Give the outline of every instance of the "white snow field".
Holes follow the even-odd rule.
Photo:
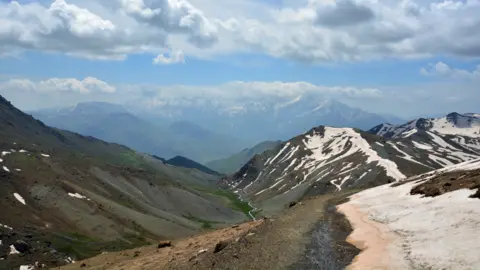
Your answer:
[[[432,173],[421,175],[409,179],[419,179],[396,187],[386,185],[364,191],[353,196],[349,202],[339,206],[339,211],[343,212],[352,224],[354,230],[348,240],[363,250],[352,265],[352,269],[371,269],[377,267],[384,269],[480,269],[480,200],[476,198],[468,198],[477,190],[461,189],[435,197],[423,197],[419,195],[410,195],[411,188],[433,177]],[[480,159],[479,159],[436,170],[436,173],[480,169]]]

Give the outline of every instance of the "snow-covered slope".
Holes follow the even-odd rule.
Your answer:
[[[257,202],[277,197],[288,197],[288,200],[298,198],[304,195],[312,195],[338,191],[348,188],[362,188],[375,186],[390,182],[399,181],[408,177],[480,157],[480,145],[477,140],[468,137],[448,135],[448,139],[434,131],[422,131],[409,137],[393,139],[382,137],[358,130],[349,128],[335,128],[321,126],[285,142],[275,149],[256,156],[238,172],[226,180],[226,184]]]
[[[477,253],[480,248],[478,229],[480,222],[480,202],[478,189],[480,185],[480,159],[459,164],[408,179],[401,185],[386,185],[364,191],[353,196],[349,202],[340,206],[339,210],[345,214],[354,228],[353,232],[349,237],[352,243],[362,243],[361,248],[367,247],[355,260],[352,269],[480,269],[480,258]]]
[[[389,138],[406,138],[411,136],[420,131],[428,131],[442,135],[449,135],[464,136],[474,138],[480,138],[480,115],[472,113],[465,114],[451,113],[444,117],[440,118],[420,118],[401,125],[393,125],[386,123],[377,126],[368,131],[368,132]]]

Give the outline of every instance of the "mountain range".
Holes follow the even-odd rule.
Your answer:
[[[140,104],[132,103],[127,105],[131,110],[144,118],[162,122],[169,122],[184,120],[195,123],[210,130],[215,130],[246,140],[251,146],[263,141],[280,140],[286,140],[315,126],[322,125],[340,127],[352,127],[366,130],[382,122],[400,123],[404,120],[394,116],[381,115],[354,108],[336,100],[328,99],[316,94],[305,94],[293,98],[279,97],[270,98],[266,97],[250,99],[246,97],[240,100],[214,100],[198,98],[185,98],[165,99],[157,104]]]
[[[138,151],[153,154],[168,159],[178,156],[184,156],[199,162],[205,162],[232,154],[242,149],[245,144],[240,140],[233,137],[213,132],[191,122],[185,121],[180,121],[169,123],[147,120],[134,115],[122,106],[108,103],[94,102],[90,103],[81,103],[71,108],[49,109],[31,112],[33,116],[51,126],[79,133],[88,136],[92,136],[110,142],[114,142],[128,146]]]
[[[136,150],[153,154],[168,159],[177,156],[182,156],[204,164],[217,160],[227,158],[250,146],[262,141],[285,140],[320,124],[330,126],[367,129],[381,122],[399,123],[403,120],[393,116],[383,116],[350,107],[338,101],[322,98],[316,95],[304,95],[292,99],[280,98],[242,101],[232,103],[198,99],[186,99],[164,100],[161,106],[149,107],[136,104],[119,105],[99,102],[81,103],[73,107],[40,110],[30,112],[33,116],[51,126],[80,133],[87,136],[93,136],[106,141],[124,144]],[[230,167],[225,172],[232,172]]]
[[[359,129],[320,126],[280,144],[274,149],[255,156],[237,172],[223,181],[225,185],[254,201],[265,211],[277,211],[290,201],[297,200],[303,197],[340,191],[346,189],[367,188],[386,183],[396,182],[411,176],[463,162],[475,159],[480,157],[480,119],[472,114],[465,115],[453,113],[441,118],[419,119],[398,126],[383,124],[365,132]]]

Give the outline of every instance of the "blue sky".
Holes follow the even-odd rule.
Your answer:
[[[405,117],[462,110],[471,111],[478,107],[474,100],[480,100],[480,94],[476,86],[480,80],[480,37],[475,29],[480,26],[480,1],[420,1],[410,0],[377,2],[373,0],[267,0],[218,1],[208,0],[182,0],[170,1],[116,0],[108,1],[86,0],[44,0],[40,1],[0,1],[0,18],[5,22],[0,28],[0,89],[0,93],[21,108],[30,110],[96,100],[124,103],[131,99],[146,103],[148,98],[181,98],[192,93],[218,98],[218,91],[229,92],[221,98],[237,100],[240,104],[246,92],[258,93],[258,99],[275,96],[293,98],[306,92],[313,92],[372,112],[396,114]],[[142,96],[145,89],[158,94]],[[241,83],[229,89],[235,81]],[[241,92],[243,96],[235,96],[235,92]]]

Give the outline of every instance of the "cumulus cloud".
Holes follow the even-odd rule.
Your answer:
[[[214,28],[199,11],[185,1],[177,0],[162,0],[152,1],[158,7],[154,9],[149,8],[140,0],[122,0],[118,5],[111,1],[102,1],[103,6],[97,5],[96,12],[86,8],[89,3],[96,3],[88,0],[84,2],[85,7],[69,3],[65,0],[53,0],[49,6],[38,3],[0,2],[0,41],[3,45],[0,49],[0,55],[8,55],[15,51],[34,50],[62,53],[94,59],[113,59],[120,60],[126,58],[129,54],[142,53],[159,53],[169,46],[168,41],[169,35],[174,34],[185,35],[192,44],[203,47],[207,47],[213,44],[216,38]]]
[[[453,68],[446,64],[442,62],[438,62],[435,64],[430,64],[429,67],[423,68],[419,71],[422,75],[431,76],[436,76],[445,78],[464,79],[480,79],[480,65],[475,68],[475,69],[471,71],[462,69]]]
[[[185,59],[182,51],[180,50],[173,50],[168,53],[168,55],[163,54],[159,54],[156,58],[153,59],[153,64],[160,64],[167,65],[180,63],[184,63],[185,61]]]
[[[15,92],[20,91],[44,93],[46,94],[58,92],[71,92],[82,93],[84,94],[93,92],[112,93],[116,92],[116,88],[101,80],[91,77],[87,77],[82,80],[78,80],[73,78],[52,78],[35,82],[28,79],[11,79],[4,82],[0,82],[0,90]]]
[[[185,0],[162,0],[152,1],[150,7],[146,5],[143,0],[120,0],[126,13],[131,15],[139,20],[148,24],[155,28],[159,28],[167,32],[174,32],[187,33],[191,42],[199,47],[209,47],[217,41],[216,31],[216,26],[206,18],[201,11]]]
[[[315,22],[320,25],[323,25],[329,27],[333,27],[346,26],[364,23],[369,21],[373,19],[375,15],[372,9],[366,5],[356,2],[352,0],[338,0],[329,2],[324,6],[319,6],[316,12],[316,17]]]
[[[48,1],[36,2],[0,2],[0,56],[28,50],[55,52],[95,59],[123,59],[130,54],[147,53],[154,55],[161,54],[167,48],[175,48],[183,51],[184,55],[200,57],[213,57],[219,54],[229,54],[251,52],[262,53],[275,57],[305,62],[358,61],[389,57],[398,58],[425,57],[443,55],[470,58],[480,58],[480,35],[475,34],[480,28],[480,0],[451,0],[447,1],[421,0],[384,1],[368,0],[326,0],[286,1],[279,7],[251,0],[239,1],[190,0],[117,0],[113,1],[75,0],[54,0],[48,5]]]

